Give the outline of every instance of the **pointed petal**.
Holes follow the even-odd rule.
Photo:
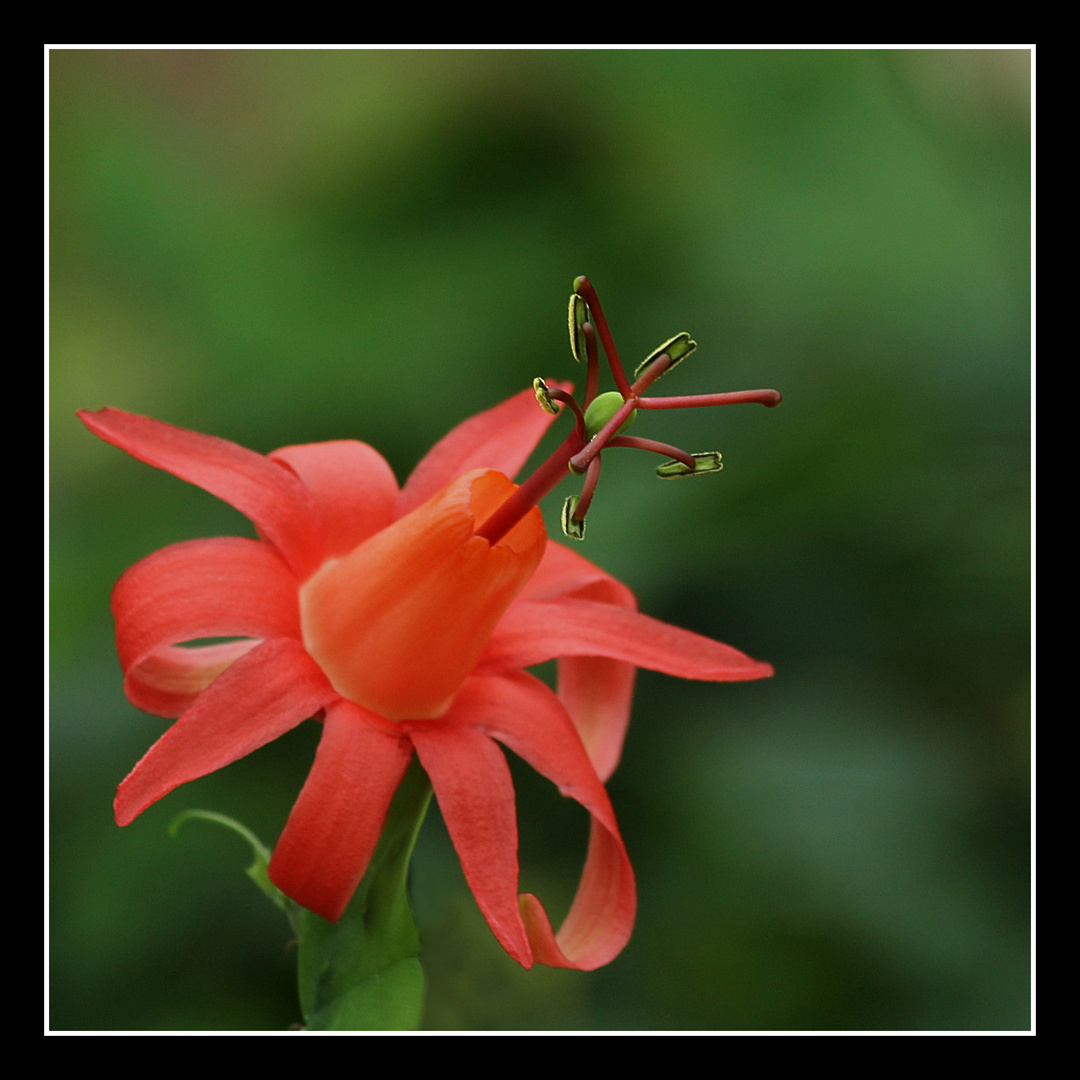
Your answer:
[[[138,459],[205,489],[244,513],[283,556],[300,581],[304,579],[322,562],[321,526],[315,500],[293,473],[257,453],[223,439],[205,435],[108,407],[97,412],[79,411],[79,417],[93,433]]]
[[[327,706],[323,732],[316,754],[314,764],[274,851],[269,868],[269,878],[291,898],[331,922],[337,922],[361,880],[378,843],[391,801],[411,758],[412,746],[396,731],[389,733],[369,722],[371,714],[352,703],[341,699]]]
[[[772,676],[772,665],[754,660],[729,646],[627,609],[589,600],[568,599],[551,602],[520,602],[510,607],[499,624],[482,658],[482,667],[525,668],[560,656],[604,656],[678,677],[711,681],[742,681]]]
[[[558,696],[573,720],[601,780],[606,782],[618,764],[629,722],[636,672],[634,665],[620,660],[593,656],[571,656],[560,659],[558,669]],[[629,588],[575,552],[558,543],[549,542],[541,565],[519,597],[519,601],[572,598],[593,600],[637,611],[636,599]]]
[[[402,516],[420,505],[460,475],[476,468],[494,469],[513,479],[535,448],[555,417],[543,411],[537,404],[534,391],[525,390],[497,406],[470,418],[456,427],[434,446],[415,468],[401,491],[397,516]],[[570,388],[570,383],[551,383],[562,388]]]
[[[292,729],[338,696],[298,641],[279,639],[264,642],[236,661],[200,696],[193,706],[165,732],[121,784],[114,805],[117,823],[123,826],[178,785],[220,769]]]
[[[407,723],[401,726],[407,730],[430,780],[442,814],[470,888],[493,933],[505,950],[526,969],[532,966],[533,959],[518,906],[517,893],[518,874],[516,806],[510,772],[501,750],[482,732],[464,723],[454,722],[451,715],[460,715],[456,701],[447,720]]]
[[[558,786],[563,795],[577,800],[592,816],[592,828],[584,872],[568,917],[556,936],[539,900],[526,893],[519,900],[534,958],[545,965],[592,970],[609,962],[623,949],[632,931],[636,908],[636,892],[633,874],[609,799],[565,710],[548,687],[521,671],[488,678],[480,677],[467,681],[450,717],[468,715],[469,721],[495,737]]]
[[[398,486],[392,470],[383,457],[371,446],[354,439],[286,447],[272,452],[269,457],[290,467],[313,495],[322,513],[326,558],[342,556],[393,521],[398,494]]]
[[[167,647],[205,637],[301,638],[296,579],[273,548],[261,541],[232,537],[189,541],[167,547],[145,558],[125,572],[113,590],[112,605],[116,626],[117,646],[129,696],[133,703],[168,716],[171,712],[144,703],[140,688],[146,688],[152,699],[155,685],[168,694],[171,679],[170,670],[183,661]],[[225,654],[203,654],[194,662],[211,666],[225,659]],[[184,684],[173,689],[185,691]]]

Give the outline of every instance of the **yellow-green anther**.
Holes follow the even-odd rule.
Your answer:
[[[703,475],[720,471],[723,467],[720,452],[706,452],[689,455],[694,459],[695,466],[692,470],[684,463],[674,459],[661,465],[656,468],[656,475],[661,478],[673,478]]]
[[[574,520],[573,515],[580,498],[576,495],[569,495],[564,503],[561,516],[562,530],[567,537],[580,541],[584,539],[585,531],[585,520]]]
[[[551,396],[550,390],[545,382],[542,378],[538,377],[533,380],[533,387],[537,402],[545,412],[554,415],[559,413],[559,407]]]
[[[585,337],[581,329],[583,323],[590,321],[588,305],[580,296],[575,294],[570,297],[568,316],[568,325],[571,351],[575,360],[580,363],[587,359],[587,347]]]
[[[584,416],[587,437],[591,439],[612,419],[625,402],[622,396],[618,391],[610,391],[599,395],[593,400],[586,410]],[[637,415],[637,410],[633,410],[615,434],[621,434],[630,427]]]
[[[635,370],[634,375],[635,379],[662,355],[666,352],[671,358],[671,363],[666,371],[671,370],[697,348],[697,343],[691,340],[688,333],[683,332],[670,339],[654,350]]]

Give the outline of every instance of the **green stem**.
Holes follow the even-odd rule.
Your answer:
[[[340,920],[335,924],[302,909],[299,933],[299,986],[302,1011],[308,1030],[416,1030],[421,1022],[425,982],[419,958],[420,941],[407,894],[408,864],[432,794],[431,783],[415,759],[394,797],[379,844],[364,877]]]

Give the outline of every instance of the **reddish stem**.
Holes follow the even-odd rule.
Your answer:
[[[624,398],[632,396],[631,388],[619,358],[598,297],[587,277],[582,276],[575,280],[575,292],[586,301],[595,320],[596,329],[608,360],[617,388]]]
[[[515,492],[476,529],[475,535],[483,537],[494,546],[534,506],[563,479],[568,475],[568,464],[572,456],[581,449],[582,441],[575,429],[547,460],[517,488]]]
[[[645,409],[669,409],[712,406],[745,403],[758,403],[768,407],[775,407],[781,403],[782,397],[776,390],[768,389],[714,394],[665,397],[642,398],[637,401],[637,407]]]
[[[589,464],[579,500],[571,519],[579,522],[583,521],[594,495],[599,478],[601,462],[601,456],[597,455]]]
[[[692,455],[675,446],[650,439],[632,436],[617,436],[607,444],[611,447],[623,447],[646,450],[674,458],[684,464],[692,470],[695,468],[695,461]]]
[[[586,410],[598,394],[599,380],[599,362],[596,333],[595,329],[590,322],[584,322],[581,328],[586,340],[587,361],[587,379],[584,398],[584,407]]]
[[[551,398],[568,406],[574,414],[576,419],[576,431],[583,445],[587,440],[585,419],[580,407],[572,395],[565,391],[556,388],[551,390],[549,387],[548,393]]]
[[[669,369],[672,363],[672,357],[667,353],[662,353],[635,382],[631,387],[633,394],[640,395],[657,379]]]

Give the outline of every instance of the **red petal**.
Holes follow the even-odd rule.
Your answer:
[[[711,681],[745,681],[773,675],[773,666],[753,659],[727,645],[635,612],[590,600],[569,599],[550,602],[519,602],[511,606],[500,622],[481,660],[484,667],[525,668],[560,656],[604,656],[678,677]]]
[[[472,892],[494,935],[506,951],[525,968],[532,967],[533,959],[518,905],[517,825],[514,793],[510,773],[502,752],[485,734],[466,724],[451,722],[450,715],[461,715],[456,701],[447,720],[407,723],[401,726],[408,732],[431,781],[440,809]]]
[[[261,638],[285,637],[300,638],[297,582],[274,549],[260,541],[232,537],[189,541],[167,547],[140,561],[122,576],[112,592],[112,606],[116,624],[117,646],[131,701],[166,716],[171,710],[144,705],[141,689],[146,687],[153,701],[154,686],[165,692],[167,704],[170,685],[168,670],[180,660],[165,647],[199,638],[237,636]],[[203,656],[212,663],[223,658]]]
[[[559,787],[562,794],[576,800],[591,813],[593,821],[585,869],[571,910],[557,936],[553,932],[542,905],[533,895],[522,895],[520,906],[534,959],[547,965],[591,970],[610,962],[625,945],[633,928],[636,906],[636,893],[632,869],[607,795],[565,710],[550,690],[532,676],[519,672],[488,678],[475,678],[467,682],[447,719],[465,721],[493,735]]]
[[[166,646],[152,652],[129,672],[125,680],[125,691],[129,701],[138,708],[161,717],[176,718],[189,708],[203,691],[236,660],[261,643],[259,639],[246,638],[240,640],[214,645],[191,647]]]
[[[367,711],[342,698],[327,707],[323,730],[314,764],[274,851],[268,872],[272,881],[296,902],[335,923],[340,917],[361,880],[378,843],[390,804],[413,753],[408,741],[397,733],[389,734],[369,723]]]
[[[93,433],[138,459],[196,485],[224,500],[247,516],[284,557],[300,581],[304,579],[322,562],[321,526],[315,500],[295,475],[259,454],[223,439],[205,435],[108,407],[96,412],[79,411],[79,417]]]
[[[560,660],[558,670],[558,696],[573,720],[601,780],[606,782],[618,764],[629,722],[636,672],[634,665],[620,660],[591,656],[571,656]],[[597,601],[637,611],[636,599],[630,589],[575,552],[557,543],[549,542],[541,565],[519,597],[519,601],[560,599],[566,597]]]
[[[282,639],[264,642],[231,665],[154,745],[121,784],[114,805],[117,823],[123,826],[178,785],[208,774],[244,756],[301,723],[337,697],[326,678],[296,640]]]
[[[540,408],[532,391],[525,390],[497,406],[470,418],[453,429],[429,451],[416,467],[401,491],[397,516],[403,516],[420,505],[462,474],[477,468],[496,469],[512,479],[523,466],[555,417]],[[571,384],[552,382],[552,386],[569,389]]]
[[[351,440],[338,441],[287,447],[271,452],[270,458],[287,464],[300,478],[318,503],[323,518],[325,553],[326,558],[343,555],[393,521],[398,494],[398,485],[390,466],[376,450],[364,443]]]
[[[520,595],[519,601],[555,600],[570,596],[597,600],[636,609],[634,594],[628,587],[574,551],[560,543],[549,541],[542,560],[533,577]]]
[[[632,664],[602,657],[565,657],[558,662],[558,697],[573,721],[599,778],[606,782],[618,765],[629,724],[637,668]]]
[[[530,893],[521,895],[521,911],[535,959],[546,966],[593,970],[608,963],[620,953],[631,935],[636,915],[636,887],[631,866],[620,835],[607,830],[595,816],[591,823],[589,846],[586,862],[571,911],[557,934],[553,932],[549,919],[539,899]]]

